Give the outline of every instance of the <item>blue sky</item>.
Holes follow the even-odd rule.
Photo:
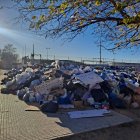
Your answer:
[[[18,12],[14,9],[7,9],[3,8],[5,9],[0,10],[0,18],[1,16],[0,25],[0,48],[1,48],[5,47],[3,46],[9,43],[14,45],[14,47],[16,47],[18,52],[21,56],[25,55],[25,45],[26,47],[26,54],[31,55],[33,43],[35,46],[35,53],[40,54],[42,54],[42,57],[45,58],[47,57],[47,52],[46,48],[50,48],[48,51],[50,59],[51,58],[56,57],[62,59],[62,58],[67,59],[69,56],[69,59],[78,59],[76,60],[86,59],[99,58],[99,49],[98,45],[95,41],[94,37],[88,30],[83,34],[82,34],[76,38],[71,42],[63,42],[65,41],[61,39],[63,38],[57,39],[52,39],[54,40],[47,38],[46,40],[44,36],[40,36],[33,32],[28,30],[28,26],[22,23],[15,23],[15,17],[18,17]],[[118,60],[123,61],[127,60],[133,62],[133,61],[140,62],[139,49],[127,50],[116,51],[115,54],[104,49],[102,49],[102,57],[105,58]],[[13,3],[9,1],[11,0],[0,0],[0,4],[5,6],[9,6]]]

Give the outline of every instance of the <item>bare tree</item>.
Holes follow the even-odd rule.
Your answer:
[[[8,44],[2,49],[1,50],[0,57],[3,65],[4,65],[9,68],[11,68],[13,63],[16,63],[18,60],[18,54],[16,52],[16,48],[14,48],[12,44]]]
[[[100,23],[102,23],[103,29],[103,36],[106,41],[109,41],[114,44],[113,48],[107,48],[110,49],[116,49],[134,47],[140,44],[140,0],[13,0],[18,7],[20,14],[20,18],[21,18],[30,23],[30,29],[36,30],[43,35],[48,36],[55,37],[59,37],[65,35],[72,39],[78,35],[83,32],[88,28],[91,29],[93,34],[96,33],[95,29],[100,28]]]

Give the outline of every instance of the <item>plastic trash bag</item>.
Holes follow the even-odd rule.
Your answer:
[[[57,112],[58,108],[58,103],[51,101],[46,103],[45,103],[40,106],[42,112],[55,113]]]

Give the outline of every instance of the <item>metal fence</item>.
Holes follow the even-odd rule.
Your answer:
[[[66,56],[63,56],[49,55],[48,54],[48,59],[51,60],[58,60],[56,59],[61,60],[69,60],[78,62],[82,63],[91,64],[107,64],[122,63],[139,63],[140,65],[140,60],[136,59],[131,60],[125,59],[116,59],[102,58],[100,62],[100,58],[95,58],[81,57]]]

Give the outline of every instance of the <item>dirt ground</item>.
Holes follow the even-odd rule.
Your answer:
[[[119,109],[115,109],[115,111],[116,111],[127,116],[132,118],[133,120],[134,118],[134,122],[129,123],[127,124],[123,124],[121,125],[108,128],[106,128],[90,132],[86,133],[78,134],[77,135],[63,138],[59,138],[59,139],[66,140],[140,140],[140,109],[125,109],[123,110]],[[3,74],[4,71],[2,70],[0,70],[0,78],[2,78],[4,77]]]

